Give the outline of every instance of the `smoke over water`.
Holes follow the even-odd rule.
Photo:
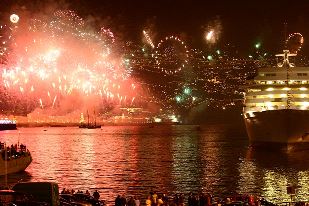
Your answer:
[[[16,15],[13,23],[9,19],[2,25],[0,25],[0,56],[1,82],[3,87],[7,93],[23,101],[27,108],[38,108],[62,115],[76,111],[84,111],[89,108],[93,109],[98,108],[103,111],[112,110],[115,105],[128,106],[134,105],[137,99],[137,94],[141,91],[139,86],[130,75],[130,66],[128,61],[123,58],[124,54],[120,53],[121,42],[117,42],[112,31],[107,28],[102,28],[97,30],[86,25],[84,20],[72,11],[68,10],[58,10],[58,11],[43,15],[22,15],[16,22]]]

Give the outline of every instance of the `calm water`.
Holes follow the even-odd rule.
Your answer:
[[[102,198],[108,201],[113,201],[117,194],[134,195],[144,198],[151,189],[161,192],[172,193],[180,192],[184,193],[193,192],[209,192],[216,196],[223,196],[236,193],[247,193],[259,195],[273,201],[286,201],[291,199],[286,190],[286,185],[291,184],[299,185],[297,199],[302,200],[309,198],[309,161],[307,157],[308,151],[299,152],[290,154],[280,153],[270,150],[256,151],[249,147],[246,135],[240,127],[226,124],[209,124],[199,128],[193,125],[161,126],[150,128],[146,126],[110,126],[99,129],[91,130],[75,128],[20,128],[16,131],[1,131],[0,136],[0,141],[10,144],[19,142],[26,144],[33,157],[33,161],[25,172],[8,176],[7,181],[11,185],[20,180],[27,181],[53,181],[58,182],[61,190],[63,187],[84,190],[88,189],[92,192],[97,188]],[[1,184],[5,184],[5,178],[1,177]]]

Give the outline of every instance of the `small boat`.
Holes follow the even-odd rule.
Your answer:
[[[30,153],[28,149],[26,149],[26,146],[21,144],[21,145],[17,147],[17,145],[9,147],[7,147],[2,142],[0,149],[0,176],[23,171],[29,166],[32,161],[32,158]]]
[[[101,128],[101,125],[91,124],[81,124],[80,123],[79,128],[94,129]]]
[[[50,204],[43,202],[38,202],[30,195],[24,194],[26,193],[17,192],[13,190],[0,190],[0,205],[22,205],[41,206],[46,206],[50,205]]]
[[[105,202],[105,201],[94,198],[93,196],[81,193],[75,193],[73,194],[60,194],[60,202],[63,206],[64,204],[63,203],[66,203],[66,205],[94,205],[98,206],[102,206],[106,205]]]
[[[53,182],[20,182],[13,186],[12,190],[14,191],[31,197],[32,201],[32,202],[31,202],[24,202],[29,204],[16,204],[19,205],[29,205],[33,206],[37,205],[48,206],[53,206],[66,205],[64,204],[60,204],[59,195],[59,187],[57,183]],[[40,204],[33,204],[31,203],[34,202]]]
[[[88,127],[86,128],[91,129],[96,129],[101,128],[101,125],[97,125],[95,124],[93,125],[88,125]]]
[[[88,126],[88,124],[81,123],[79,126],[79,128],[87,128]]]

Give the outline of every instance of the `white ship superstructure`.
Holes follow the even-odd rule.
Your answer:
[[[252,143],[272,142],[285,143],[309,142],[309,67],[298,67],[289,62],[289,56],[296,56],[296,54],[290,54],[288,50],[284,50],[284,53],[275,56],[283,57],[283,63],[278,64],[276,67],[263,68],[259,69],[256,77],[248,82],[244,101],[245,105],[243,112],[246,126],[249,138]]]

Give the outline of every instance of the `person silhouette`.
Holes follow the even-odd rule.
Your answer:
[[[93,194],[94,199],[99,200],[100,196],[99,192],[96,190],[95,191]]]

